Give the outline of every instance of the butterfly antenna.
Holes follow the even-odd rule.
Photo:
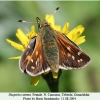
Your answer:
[[[57,7],[54,12],[49,16],[47,20],[53,15],[54,15],[55,12],[56,14],[56,11],[61,7]]]
[[[35,22],[30,22],[23,20],[18,20],[18,22],[22,22],[29,23],[37,23]]]

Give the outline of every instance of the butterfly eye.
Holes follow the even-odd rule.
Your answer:
[[[42,25],[38,24],[38,28],[42,28]]]

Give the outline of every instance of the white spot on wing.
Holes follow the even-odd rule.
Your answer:
[[[31,59],[32,64],[33,63],[33,59]]]
[[[70,51],[71,50],[69,45],[68,47],[67,45],[67,49]]]
[[[81,51],[79,51],[78,54],[79,55],[83,52]]]
[[[37,60],[35,63],[37,67]]]
[[[72,54],[72,58],[74,61],[75,58]]]
[[[37,58],[38,63],[39,62],[39,58]]]
[[[29,48],[31,48],[29,44],[28,47]]]
[[[67,54],[69,58],[71,55],[70,53]]]
[[[38,51],[36,51],[36,57],[38,55]]]
[[[81,62],[84,60],[80,59]]]
[[[77,60],[77,62],[80,62],[80,60]]]
[[[31,66],[31,69],[34,69],[36,67]]]

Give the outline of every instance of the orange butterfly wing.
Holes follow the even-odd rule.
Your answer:
[[[59,60],[60,58],[59,62],[59,66],[60,64],[59,68],[67,70],[81,68],[88,64],[90,61],[90,57],[82,51],[81,50],[79,47],[66,36],[65,36],[62,34],[58,32],[56,32],[57,34],[56,35],[56,39],[59,49]]]
[[[30,42],[28,46],[22,55],[20,61],[19,60],[20,69],[25,72],[32,76],[36,76],[45,72],[49,71],[50,69],[48,64],[43,53],[42,41],[39,35],[36,37],[36,40],[33,38]]]

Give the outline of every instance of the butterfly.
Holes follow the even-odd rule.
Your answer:
[[[40,20],[37,16],[36,21],[37,19],[38,29],[39,31],[36,37],[33,37],[30,41],[24,52],[23,52],[19,61],[19,66],[22,72],[26,73],[32,76],[36,76],[44,73],[50,71],[58,73],[59,71],[59,69],[69,70],[74,69],[79,69],[85,67],[90,61],[91,60],[89,56],[82,51],[77,45],[66,36],[58,31],[54,30],[46,20]],[[58,9],[57,7],[56,11]]]

